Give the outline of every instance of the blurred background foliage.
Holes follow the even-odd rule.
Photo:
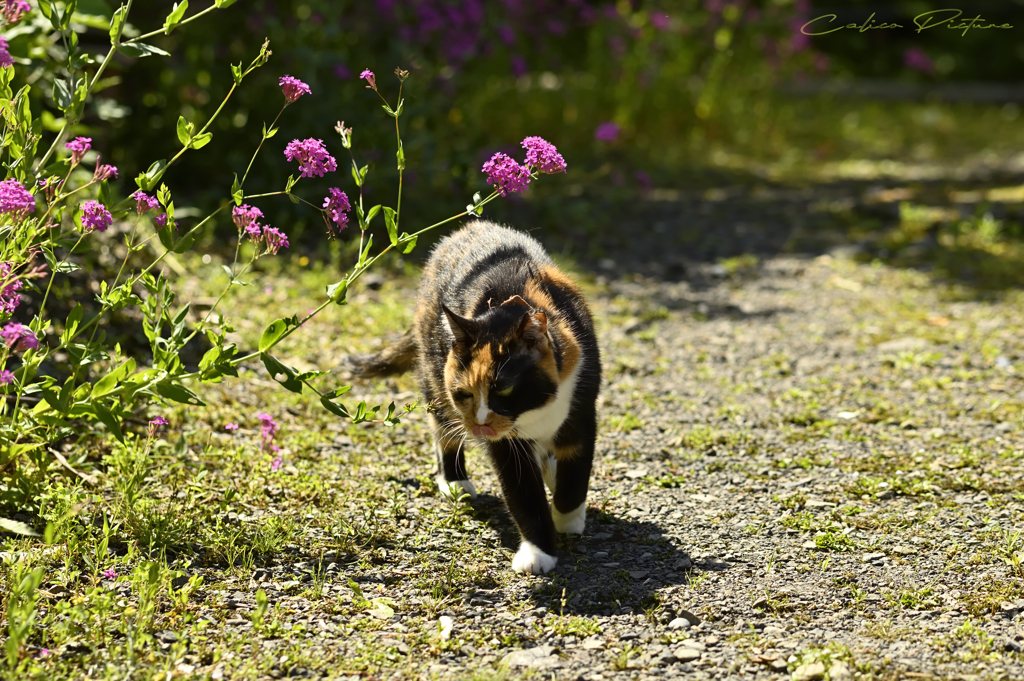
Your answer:
[[[348,159],[332,126],[339,120],[354,128],[357,159],[372,166],[367,196],[372,203],[395,201],[394,135],[374,96],[357,77],[364,67],[376,72],[382,91],[393,99],[397,90],[396,65],[410,70],[403,123],[408,170],[403,198],[416,223],[460,211],[470,193],[485,188],[479,167],[494,151],[512,152],[523,137],[537,134],[556,143],[569,163],[569,174],[531,189],[525,201],[550,206],[569,196],[637,196],[664,187],[686,188],[719,181],[722,172],[770,179],[815,177],[827,172],[870,177],[874,167],[851,171],[849,163],[891,160],[942,164],[1022,149],[1018,89],[1000,94],[999,83],[1016,81],[1024,58],[1024,43],[1012,37],[1024,28],[1024,2],[967,2],[964,18],[980,15],[989,23],[1010,23],[1016,28],[961,31],[942,26],[915,33],[913,17],[938,8],[931,2],[810,2],[806,0],[686,0],[594,2],[583,0],[382,0],[353,2],[320,0],[243,0],[153,42],[172,56],[116,60],[77,134],[93,135],[104,158],[121,168],[121,195],[134,191],[132,179],[154,160],[171,156],[178,148],[174,130],[179,114],[202,125],[231,86],[230,63],[250,62],[265,37],[274,53],[269,64],[245,81],[214,125],[214,142],[166,175],[180,205],[192,205],[203,214],[229,194],[232,173],[244,170],[264,122],[271,122],[282,104],[276,78],[287,73],[307,82],[314,92],[286,110],[278,133],[257,161],[247,192],[277,190],[293,169],[280,152],[291,138],[322,137],[344,168]],[[320,219],[298,205],[267,201],[260,208],[301,247],[322,243]],[[108,43],[105,27],[113,7],[107,0],[81,0],[77,10],[97,53]],[[126,36],[160,27],[173,2],[150,0],[134,3]],[[836,13],[835,24],[902,24],[903,28],[841,30],[811,38],[799,30],[809,19]],[[336,184],[354,194],[354,182],[345,171],[339,176],[304,182],[302,193],[312,200]],[[28,33],[9,37],[16,57],[41,48]],[[940,90],[947,82],[970,82],[975,89],[965,99]],[[553,208],[546,219],[554,223],[565,217]],[[60,124],[56,110],[47,127],[54,131]],[[40,70],[32,77],[43,81],[52,75]],[[212,231],[202,247],[216,247]],[[196,1],[188,15],[209,4]],[[221,236],[234,228],[221,221]]]

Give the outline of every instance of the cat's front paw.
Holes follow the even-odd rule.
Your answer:
[[[536,546],[527,541],[523,541],[513,560],[512,565],[514,571],[524,573],[541,574],[545,574],[555,567],[557,562],[557,558],[546,553]]]
[[[477,490],[470,480],[466,480],[446,481],[443,475],[436,475],[435,480],[442,495],[449,500],[453,500],[459,497],[464,493],[469,495],[471,499],[477,498]]]
[[[553,505],[551,510],[553,522],[557,531],[561,533],[582,534],[585,526],[586,504],[585,502],[579,505],[576,509],[564,514],[560,512]]]

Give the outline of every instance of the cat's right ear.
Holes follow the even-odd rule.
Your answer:
[[[456,343],[461,343],[472,344],[479,333],[479,324],[475,320],[459,316],[442,303],[441,307],[447,317]]]

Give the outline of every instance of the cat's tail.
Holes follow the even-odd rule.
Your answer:
[[[362,378],[376,378],[396,375],[410,371],[415,365],[417,353],[414,332],[411,328],[395,343],[376,353],[360,355],[349,355],[346,359],[347,366],[355,376]]]

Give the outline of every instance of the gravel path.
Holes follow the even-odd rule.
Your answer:
[[[751,678],[833,679],[1024,678],[1024,541],[1024,485],[1022,297],[1015,291],[987,301],[962,288],[936,285],[925,273],[854,262],[839,254],[814,257],[776,256],[714,265],[685,263],[682,281],[601,275],[586,284],[599,325],[607,373],[601,401],[602,419],[585,536],[563,542],[556,571],[544,577],[515,576],[509,566],[518,539],[482,453],[470,453],[469,471],[482,496],[471,505],[449,503],[435,493],[424,419],[417,412],[395,429],[367,428],[356,437],[339,429],[309,455],[348,510],[326,531],[346,549],[313,555],[297,545],[241,580],[206,567],[208,604],[198,613],[245,637],[257,587],[278,607],[277,628],[298,633],[303,662],[295,662],[294,643],[270,637],[261,645],[287,653],[269,675],[375,678],[554,678],[558,679]],[[357,385],[355,398],[413,400],[409,382]],[[224,661],[205,668],[224,677]]]

